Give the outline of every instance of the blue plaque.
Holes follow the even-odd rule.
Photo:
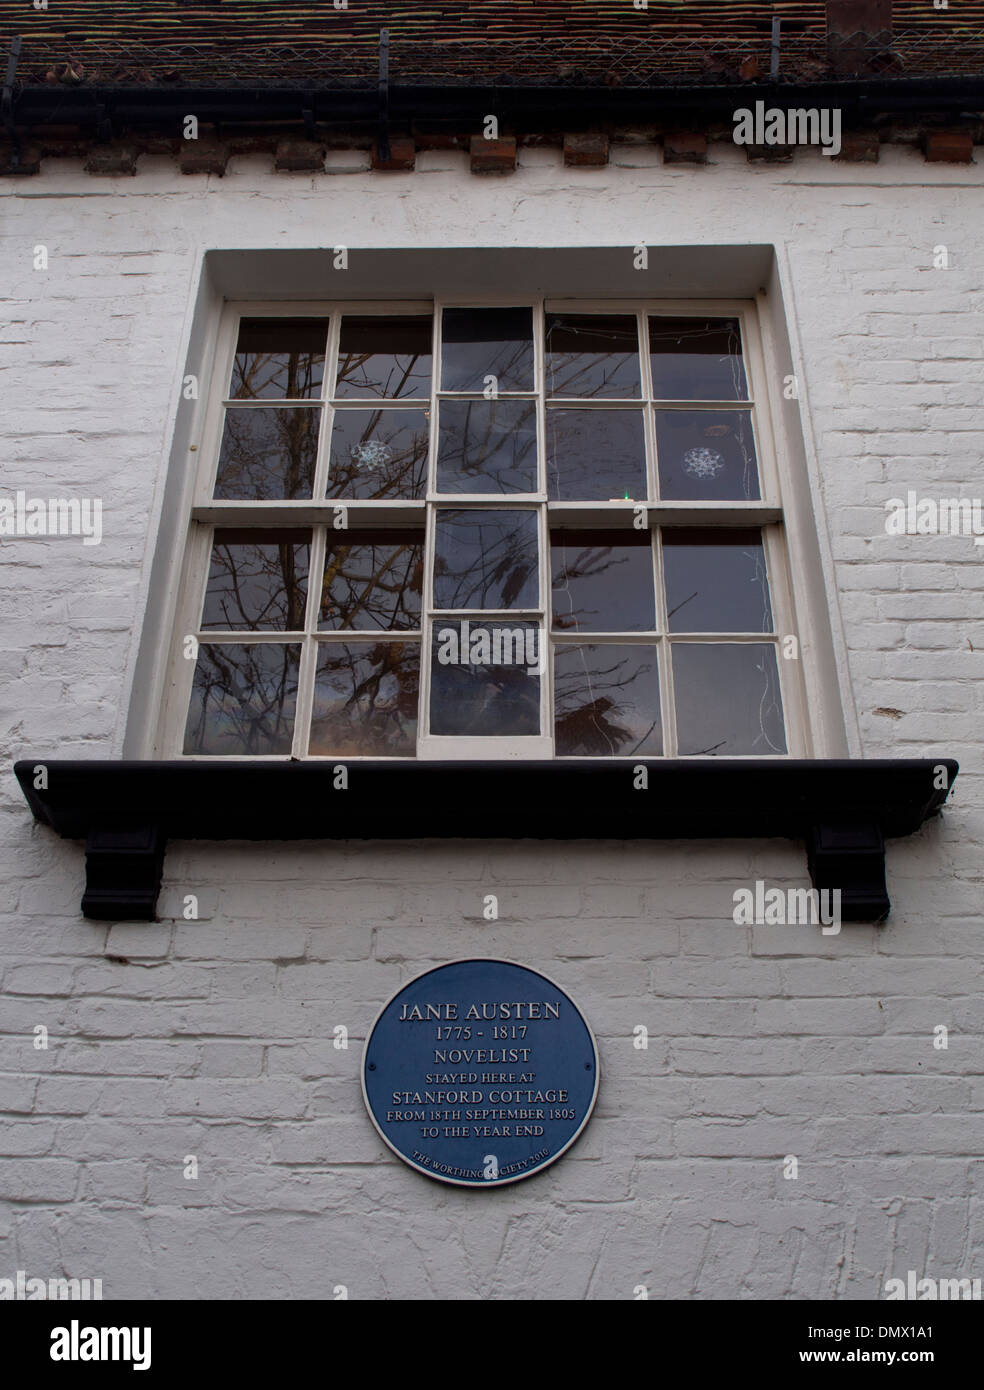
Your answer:
[[[559,986],[533,970],[498,959],[471,959],[440,966],[407,983],[382,1009],[368,1036],[363,1057],[363,1091],[369,1115],[386,1144],[412,1168],[437,1180],[468,1187],[495,1187],[529,1177],[557,1159],[573,1144],[590,1117],[599,1083],[598,1055],[592,1032],[575,1004]]]

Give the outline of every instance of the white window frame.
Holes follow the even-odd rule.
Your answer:
[[[417,526],[425,535],[425,573],[420,632],[372,633],[373,639],[420,642],[420,702],[416,755],[404,755],[405,761],[555,759],[553,731],[553,646],[624,641],[655,647],[658,661],[664,758],[678,758],[672,664],[667,649],[675,643],[775,644],[788,752],[781,754],[726,755],[750,760],[808,758],[814,755],[802,665],[803,635],[795,620],[782,491],[791,485],[776,452],[764,351],[756,302],[742,299],[591,299],[475,294],[396,301],[227,301],[221,315],[198,448],[199,460],[176,599],[170,663],[154,756],[208,761],[390,761],[394,754],[309,754],[307,750],[313,701],[315,652],[320,641],[366,640],[362,633],[315,633],[327,534],[343,508],[349,536],[366,527]],[[593,409],[642,408],[649,498],[656,497],[655,402],[646,346],[647,316],[738,318],[749,394],[746,400],[658,402],[661,409],[748,409],[758,464],[761,501],[549,502],[546,480],[546,384],[543,379],[545,314],[552,312],[630,314],[639,324],[641,396],[630,398],[549,397],[550,404]],[[212,498],[226,404],[247,409],[280,406],[280,398],[232,401],[225,393],[231,380],[240,318],[329,318],[330,330],[321,396],[292,404],[318,406],[323,412],[312,497],[325,490],[333,415],[336,409],[428,409],[431,424],[425,497],[416,501],[335,500],[225,501]],[[435,736],[428,733],[433,623],[482,618],[477,612],[431,613],[436,509],[533,507],[538,511],[540,609],[510,612],[515,621],[537,621],[550,658],[541,677],[541,735],[522,737]],[[185,637],[228,644],[290,643],[291,635],[283,632],[231,633],[199,629],[210,558],[212,530],[216,528],[312,529],[305,635],[292,638],[301,644],[292,752],[256,755],[183,753],[183,743],[195,662],[184,657]],[[534,391],[503,393],[501,399],[532,399],[536,404],[539,491],[527,494],[438,494],[435,489],[439,402],[443,399],[483,399],[481,392],[446,392],[440,389],[441,329],[444,307],[532,307],[534,311]],[[622,523],[644,504],[654,553],[657,612],[654,633],[571,633],[558,638],[551,634],[550,530],[559,525],[588,531]],[[773,616],[773,634],[669,633],[663,581],[663,526],[761,528]],[[337,369],[339,323],[342,315],[432,315],[432,372],[429,398],[402,397],[384,402],[353,397],[333,406],[330,396]],[[783,659],[783,637],[797,637],[799,660]],[[642,755],[597,756],[596,761],[639,761]]]

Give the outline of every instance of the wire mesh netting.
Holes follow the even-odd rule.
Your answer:
[[[595,85],[636,87],[687,82],[732,83],[769,78],[773,55],[769,35],[759,38],[676,38],[651,42],[611,38],[602,43],[586,39],[492,39],[434,44],[403,39],[389,44],[389,78],[392,85],[484,86]],[[343,45],[331,41],[204,44],[168,44],[104,39],[72,45],[71,40],[26,41],[16,79],[23,85],[60,82],[126,86],[163,84],[248,86],[319,85],[363,87],[378,80],[379,42],[368,39]],[[921,32],[895,34],[889,43],[859,36],[845,41],[849,61],[832,64],[825,35],[783,35],[779,53],[779,74],[783,80],[813,81],[859,74],[882,77],[969,76],[984,73],[984,31],[945,36]]]

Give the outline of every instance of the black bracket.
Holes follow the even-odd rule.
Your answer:
[[[381,163],[386,163],[390,160],[389,127],[390,94],[389,89],[389,29],[382,29],[379,34],[379,69],[378,82],[379,116],[378,158]]]
[[[156,921],[156,904],[162,877],[166,838],[157,824],[149,824],[134,826],[93,826],[89,831],[86,844],[86,887],[82,902],[82,913],[88,917],[103,920]]]
[[[21,142],[15,126],[14,111],[14,93],[17,67],[22,45],[22,37],[14,36],[11,41],[5,78],[0,99],[0,117],[8,131],[13,145],[13,154],[12,165],[15,170],[20,166],[22,153]]]
[[[820,893],[840,891],[840,916],[847,921],[883,921],[890,911],[890,905],[885,876],[885,842],[880,826],[875,821],[846,821],[813,825],[806,837],[808,867],[813,885]]]

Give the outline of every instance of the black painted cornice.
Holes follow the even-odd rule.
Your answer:
[[[169,839],[327,840],[456,839],[630,840],[712,838],[792,838],[804,840],[814,887],[841,890],[844,920],[883,920],[890,908],[884,877],[884,839],[910,835],[942,808],[959,768],[953,759],[805,760],[772,759],[485,761],[242,761],[238,760],[70,761],[38,758],[19,761],[14,769],[35,818],[65,838],[86,840],[87,881],[81,907],[85,916],[103,920],[154,920],[166,845]]]

